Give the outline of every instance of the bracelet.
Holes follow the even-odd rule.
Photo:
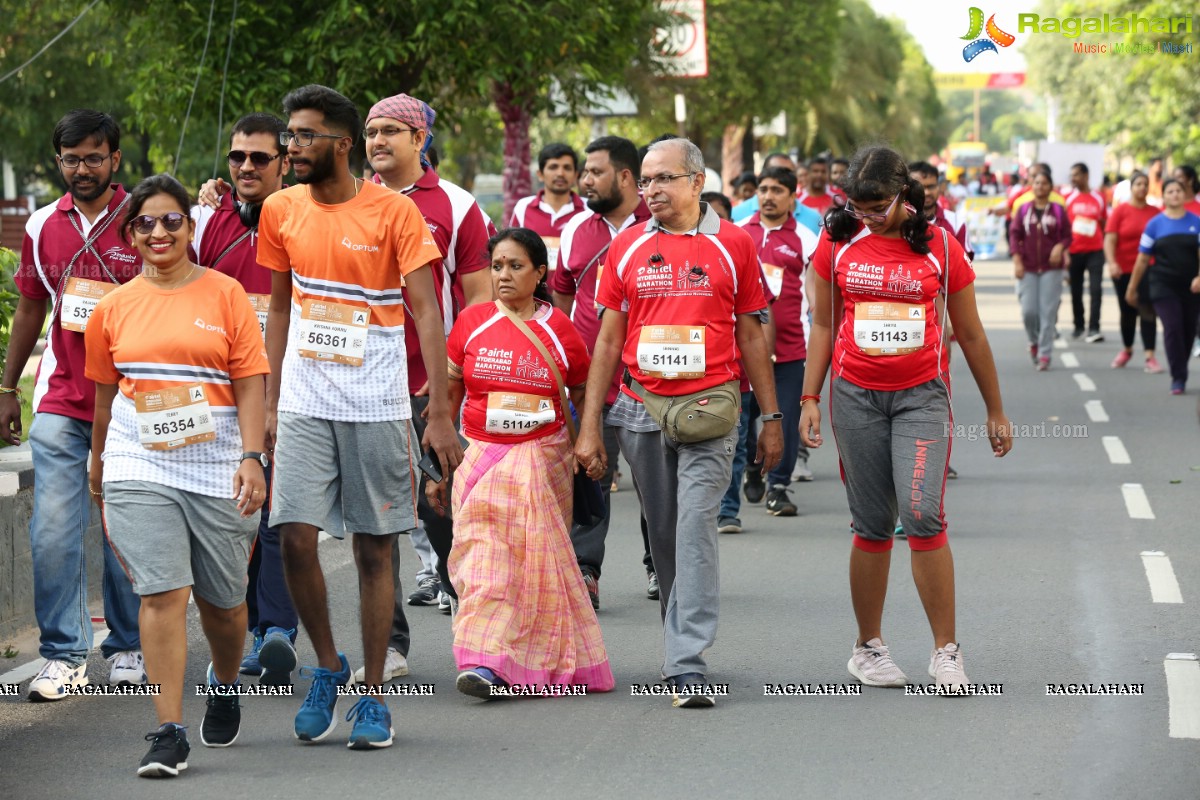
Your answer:
[[[102,497],[104,493],[93,490],[88,489],[92,497]]]
[[[20,387],[7,388],[0,386],[0,395],[13,394],[21,395],[22,391]]]
[[[819,404],[821,400],[821,395],[802,395],[801,400],[801,404],[809,400],[814,400]]]

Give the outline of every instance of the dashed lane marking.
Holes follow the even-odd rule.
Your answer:
[[[1200,739],[1200,661],[1195,653],[1172,653],[1167,655],[1164,662],[1167,684],[1169,704],[1169,734],[1171,738]]]
[[[1085,409],[1091,421],[1096,422],[1109,422],[1109,417],[1103,406],[1102,401],[1098,400],[1090,400],[1085,403]]]
[[[1080,365],[1078,358],[1074,353],[1068,352],[1061,353],[1061,359],[1063,366],[1072,369],[1078,368]]]
[[[1074,373],[1072,376],[1082,392],[1092,392],[1096,391],[1096,385],[1092,379],[1085,374],[1081,373]]]
[[[1103,436],[1102,441],[1109,458],[1111,464],[1131,464],[1131,459],[1125,447],[1118,436]]]
[[[1151,592],[1153,603],[1170,603],[1179,604],[1183,602],[1180,588],[1168,556],[1163,551],[1144,551],[1140,554],[1142,560]]]
[[[1142,484],[1128,483],[1122,485],[1121,489],[1129,517],[1133,519],[1156,519],[1149,502]]]

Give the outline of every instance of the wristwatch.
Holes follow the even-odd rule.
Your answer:
[[[758,418],[760,422],[777,421],[782,421],[784,417],[783,412],[776,412],[763,414]]]
[[[269,462],[265,454],[261,452],[255,452],[250,451],[242,453],[239,462],[248,459],[253,459],[259,462],[265,469],[269,466]]]

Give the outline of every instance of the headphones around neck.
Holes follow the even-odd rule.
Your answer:
[[[238,200],[235,200],[235,204],[238,214],[240,220],[246,228],[257,228],[260,219],[262,203],[249,203]]]

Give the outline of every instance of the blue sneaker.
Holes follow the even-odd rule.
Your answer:
[[[258,661],[262,669],[259,684],[272,685],[292,685],[291,673],[297,666],[297,657],[294,645],[296,629],[285,629],[277,627],[269,627],[263,639],[258,654]]]
[[[495,686],[506,686],[507,684],[490,669],[482,666],[460,672],[456,680],[456,689],[464,694],[486,700],[492,699],[491,688]]]
[[[265,638],[257,632],[254,632],[254,639],[251,651],[243,658],[240,668],[240,674],[246,675],[259,676],[262,672],[262,667],[259,658],[259,653]]]
[[[342,669],[336,673],[320,667],[305,667],[300,670],[301,677],[310,678],[312,682],[302,705],[295,718],[294,727],[295,736],[302,741],[315,742],[322,740],[336,727],[337,721],[334,713],[338,697],[337,687],[341,685],[350,685],[352,681],[352,672],[344,654],[338,653]]]
[[[355,720],[348,744],[349,749],[385,748],[392,745],[394,731],[391,724],[391,715],[383,701],[377,698],[365,696],[358,700],[345,717],[346,721]]]

